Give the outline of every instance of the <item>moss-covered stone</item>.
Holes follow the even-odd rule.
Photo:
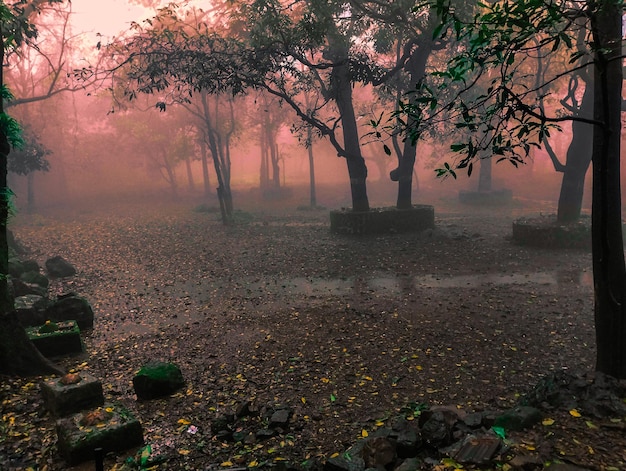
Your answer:
[[[143,444],[143,432],[140,422],[123,406],[115,404],[107,404],[86,412],[75,414],[67,418],[57,421],[56,426],[58,440],[57,444],[59,452],[67,463],[72,466],[81,462],[94,459],[94,449],[101,448],[105,453],[123,451]]]
[[[40,388],[46,409],[51,412],[54,416],[60,417],[75,413],[85,409],[96,407],[102,405],[104,401],[102,385],[98,379],[87,373],[82,373],[71,376],[67,375],[58,378],[54,378],[41,383]]]
[[[54,323],[57,327],[56,331],[50,327],[38,326],[26,329],[29,338],[41,353],[43,356],[50,357],[83,352],[84,348],[80,334],[80,329],[75,321],[65,321]],[[51,322],[48,326],[53,326]]]
[[[160,362],[151,362],[142,367],[133,378],[133,385],[138,399],[145,400],[156,398],[171,394],[182,387],[185,383],[181,370],[174,363]]]

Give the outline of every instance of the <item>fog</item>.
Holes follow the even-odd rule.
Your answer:
[[[19,211],[43,212],[51,208],[95,205],[100,207],[107,202],[187,200],[216,206],[217,175],[208,153],[208,183],[200,160],[203,152],[195,128],[195,117],[178,106],[170,106],[164,111],[154,106],[161,98],[156,95],[140,96],[133,104],[112,100],[108,87],[101,83],[74,82],[69,78],[58,87],[68,89],[37,101],[13,106],[8,111],[31,130],[49,151],[50,170],[33,172],[29,177],[9,174],[10,185],[16,195],[15,204]],[[308,154],[301,135],[291,132],[303,123],[286,104],[260,97],[256,92],[234,98],[234,113],[227,125],[232,126],[229,148],[231,165],[230,180],[236,210],[252,207],[277,196],[267,194],[262,177],[263,154],[271,149],[277,155],[278,169],[273,175],[266,168],[273,189],[280,188],[279,196],[295,206],[308,204],[310,176]],[[104,13],[89,12],[85,2],[78,2],[70,16],[56,15],[42,16],[40,56],[31,51],[15,62],[6,79],[18,99],[41,95],[51,72],[68,70],[90,61],[98,52],[93,49],[99,25],[92,23]],[[395,205],[398,184],[390,181],[389,172],[397,166],[396,159],[385,154],[382,143],[367,137],[373,130],[368,123],[381,110],[390,111],[390,106],[377,101],[371,88],[355,86],[354,100],[363,154],[368,168],[368,191],[372,207]],[[555,210],[562,174],[557,173],[544,149],[536,149],[518,169],[506,161],[493,165],[493,190],[509,188],[517,200],[531,199],[545,202],[547,210]],[[414,203],[436,204],[439,199],[456,199],[459,191],[477,189],[478,170],[471,177],[459,172],[457,179],[437,179],[434,169],[456,158],[448,149],[454,141],[432,136],[418,142],[413,195]],[[345,158],[339,156],[326,138],[317,138],[312,144],[318,205],[329,208],[350,207],[350,184]],[[102,38],[115,36],[113,23],[123,31],[135,15],[148,14],[149,9],[120,2],[116,10],[112,10]],[[553,132],[549,142],[563,161],[571,138],[571,126],[565,123],[562,133]],[[78,34],[69,41],[56,35],[66,19]],[[264,115],[270,116],[274,142],[268,145],[262,132]],[[215,98],[215,109],[225,114],[229,105],[223,98]],[[588,174],[583,208],[588,213],[590,205],[590,183]],[[56,62],[66,64],[50,72],[42,64]],[[61,41],[67,41],[68,48],[61,50]],[[28,194],[29,180],[32,190],[30,204]],[[224,120],[224,114],[216,116],[218,121]]]
[[[210,195],[204,195],[202,166],[199,149],[193,145],[186,156],[191,160],[192,185],[183,161],[173,164],[178,194],[173,194],[172,185],[163,176],[164,170],[157,154],[158,141],[152,142],[148,134],[138,140],[133,130],[124,128],[124,118],[139,122],[159,118],[156,110],[107,114],[107,100],[77,94],[57,105],[66,119],[53,124],[47,121],[42,127],[40,138],[50,150],[50,171],[34,173],[35,210],[40,213],[52,208],[92,205],[101,206],[108,201],[117,202],[124,200],[170,200],[183,199],[215,205],[217,181],[213,168],[209,166]],[[515,198],[543,201],[554,207],[558,198],[561,175],[555,171],[547,155],[538,150],[526,164],[517,168],[505,161],[493,165],[493,189],[512,189]],[[457,179],[438,179],[433,169],[452,156],[444,153],[450,142],[420,144],[415,168],[414,203],[436,204],[438,199],[454,199],[459,191],[477,189],[478,175],[459,174]],[[242,131],[237,137],[232,150],[231,186],[233,191],[235,208],[244,209],[259,203],[261,152],[257,129]],[[330,208],[350,207],[350,188],[345,158],[339,157],[327,141],[319,140],[313,144],[318,205]],[[277,144],[280,155],[280,186],[290,190],[282,196],[291,198],[294,206],[307,205],[309,200],[309,167],[307,150],[289,131],[289,126],[296,120],[285,120]],[[395,203],[397,184],[389,179],[389,173],[396,165],[395,158],[385,155],[379,142],[363,146],[368,169],[368,190],[372,206],[390,206]],[[20,211],[28,210],[27,177],[10,174],[10,185],[16,195],[15,204]],[[566,149],[570,137],[566,132],[556,136],[556,148]],[[589,180],[586,186],[584,207],[589,210]]]

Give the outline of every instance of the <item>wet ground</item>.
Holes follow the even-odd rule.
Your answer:
[[[436,209],[436,228],[421,233],[355,238],[329,234],[327,210],[298,211],[289,206],[275,211],[250,210],[242,224],[224,228],[215,213],[194,212],[192,204],[178,203],[44,216],[19,216],[13,230],[41,264],[48,256],[61,255],[78,267],[78,276],[52,283],[52,293],[76,292],[90,300],[96,313],[96,328],[85,336],[87,354],[82,358],[66,361],[66,365],[86,369],[103,380],[106,395],[136,411],[145,427],[146,440],[165,450],[187,449],[191,436],[180,433],[180,418],[204,428],[205,450],[186,464],[191,470],[230,459],[242,451],[212,445],[208,423],[216,411],[233,409],[243,399],[292,405],[298,428],[292,432],[284,453],[300,461],[312,456],[322,457],[345,448],[371,419],[384,416],[411,401],[453,405],[469,410],[510,406],[545,373],[560,370],[592,371],[594,359],[591,260],[589,252],[530,249],[510,244],[511,220],[546,208],[524,203],[502,209],[474,210],[448,203]],[[131,375],[151,358],[177,361],[190,386],[174,400],[137,404],[132,391]]]

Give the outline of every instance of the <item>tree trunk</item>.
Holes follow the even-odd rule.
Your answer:
[[[207,148],[205,140],[203,136],[200,140],[201,156],[203,179],[204,196],[207,198],[209,197],[211,192],[210,187],[210,180],[208,168]]]
[[[392,180],[398,181],[397,209],[407,209],[412,207],[412,197],[413,173],[417,149],[417,142],[406,138],[396,174],[392,174]],[[432,46],[428,40],[424,40],[413,52],[405,67],[410,76],[409,90],[415,90],[417,86],[424,76],[426,71],[426,63],[432,51]],[[409,117],[408,124],[409,128],[415,124],[415,120]],[[413,94],[411,100],[415,101],[419,97]]]
[[[584,192],[585,177],[590,164],[593,150],[593,130],[590,124],[573,121],[572,126],[572,140],[568,149],[559,198],[557,216],[558,221],[564,223],[577,221],[580,217]],[[587,84],[585,90],[577,115],[589,118],[593,115],[594,89],[593,84]]]
[[[309,163],[310,195],[310,205],[313,209],[317,206],[316,197],[315,168],[313,151],[312,146],[312,130],[310,126],[307,126],[308,158]]]
[[[219,155],[219,148],[214,134],[214,130],[211,121],[206,92],[201,92],[201,99],[203,110],[203,117],[206,128],[206,136],[208,139],[209,150],[211,154],[218,183],[217,193],[222,213],[222,221],[225,225],[232,223],[232,196],[230,191],[229,182],[224,177]]]
[[[7,159],[10,149],[8,138],[0,128],[0,327],[0,372],[4,374],[14,374],[26,376],[57,373],[61,374],[62,370],[43,357],[28,338],[25,331],[18,322],[13,306],[13,302],[8,289],[8,248],[7,233],[8,211],[10,194],[7,185]],[[3,84],[4,48],[4,37],[0,36],[0,88]],[[0,114],[4,113],[3,100],[0,100]]]
[[[191,161],[188,157],[186,158],[185,159],[185,164],[188,182],[189,189],[192,194],[195,190],[195,186],[192,169],[191,165]]]
[[[334,97],[341,117],[343,131],[344,147],[350,181],[353,211],[369,211],[369,206],[366,183],[367,175],[367,169],[365,161],[361,153],[358,131],[352,98],[352,85],[351,76],[347,59],[347,51],[337,50],[334,58],[339,65],[335,66],[331,74],[331,82],[333,86]]]
[[[479,179],[478,184],[478,192],[488,192],[492,190],[492,176],[493,162],[491,156],[485,156],[480,159]]]
[[[622,78],[621,44],[622,30],[622,10],[614,0],[598,1],[591,19],[592,34],[595,46],[594,90],[594,118],[603,124],[594,128],[593,148],[592,233],[593,265],[595,300],[594,312],[595,316],[597,353],[596,370],[620,379],[626,379],[626,272],[622,234],[620,172]]]
[[[32,213],[35,208],[35,193],[34,195],[35,187],[35,181],[34,183],[35,178],[34,171],[32,171],[27,174],[27,212]]]

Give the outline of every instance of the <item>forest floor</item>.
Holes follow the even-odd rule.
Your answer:
[[[284,461],[298,466],[323,461],[374,431],[408,404],[449,405],[462,412],[509,409],[547,373],[566,371],[590,376],[594,361],[593,294],[590,252],[571,250],[544,250],[514,246],[510,240],[512,220],[550,210],[540,203],[518,202],[503,208],[470,209],[449,201],[435,203],[436,228],[419,233],[354,238],[330,234],[327,210],[296,210],[295,205],[238,213],[238,225],[223,227],[217,213],[193,211],[193,204],[121,205],[110,208],[17,216],[12,231],[41,264],[50,256],[61,255],[79,268],[77,276],[52,282],[51,296],[73,291],[90,300],[96,313],[94,331],[84,333],[86,354],[60,360],[64,368],[91,373],[102,380],[106,400],[121,402],[139,418],[153,454],[166,460],[153,469],[206,469],[258,467]],[[596,418],[556,409],[531,429],[508,437],[510,446],[534,457],[519,468],[501,464],[499,469],[543,469],[544,463],[560,460],[589,470],[626,470],[625,417]],[[37,379],[2,378],[1,402],[0,469],[69,469],[57,455],[54,421],[43,409]],[[211,420],[248,402],[256,407],[283,404],[293,411],[288,429],[266,441],[222,442],[211,433]],[[149,360],[171,360],[181,367],[187,387],[170,397],[140,403],[133,394],[132,377]],[[126,456],[108,456],[105,469],[119,469]],[[455,469],[432,463],[422,469]],[[71,469],[93,469],[92,462]]]

